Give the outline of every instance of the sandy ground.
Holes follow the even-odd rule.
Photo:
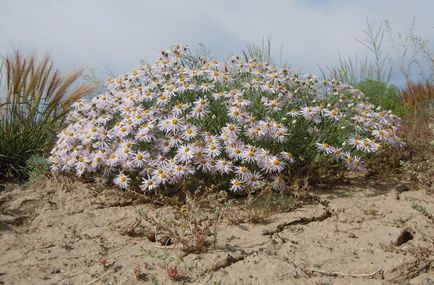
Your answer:
[[[430,191],[409,187],[397,178],[386,181],[355,179],[349,185],[337,186],[332,189],[315,190],[321,199],[329,201],[328,205],[317,204],[304,206],[291,212],[272,215],[269,223],[258,224],[246,223],[235,225],[222,224],[218,226],[216,245],[204,253],[183,255],[178,248],[160,246],[150,241],[139,230],[136,235],[126,234],[127,225],[133,225],[137,217],[137,209],[153,211],[157,206],[145,203],[114,190],[101,191],[80,182],[49,180],[32,187],[8,187],[0,193],[0,284],[170,284],[177,283],[169,278],[167,266],[176,267],[181,277],[179,283],[202,284],[434,284],[434,195]],[[405,229],[414,237],[410,240],[400,237],[400,246],[396,242]],[[144,229],[150,226],[144,222]]]

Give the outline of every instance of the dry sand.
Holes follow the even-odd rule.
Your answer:
[[[49,180],[30,187],[8,187],[0,193],[0,284],[171,284],[176,283],[168,278],[166,263],[177,265],[183,276],[179,283],[202,284],[429,284],[434,284],[434,197],[430,191],[402,186],[399,178],[386,181],[364,179],[354,179],[350,185],[340,186],[325,190],[315,190],[322,199],[329,201],[328,205],[307,205],[290,212],[273,215],[268,224],[259,224],[219,225],[216,244],[205,253],[182,256],[178,248],[156,246],[143,235],[131,236],[125,234],[126,225],[133,224],[137,217],[137,209],[153,210],[156,206],[138,200],[114,190],[101,191],[80,182],[67,182],[56,180]],[[413,235],[413,239],[396,246],[397,239],[405,228]]]

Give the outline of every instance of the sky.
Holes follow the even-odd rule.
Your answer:
[[[260,44],[263,38],[271,38],[273,58],[281,58],[295,71],[319,73],[318,65],[323,67],[337,63],[339,54],[362,57],[369,54],[368,50],[355,40],[362,39],[367,20],[377,25],[388,20],[395,31],[405,32],[415,18],[415,32],[430,41],[431,51],[434,43],[434,0],[289,0],[285,1],[273,0],[230,1],[184,0],[180,1],[154,0],[0,0],[0,54],[4,55],[16,49],[22,50],[27,53],[48,54],[52,56],[57,66],[67,71],[84,68],[99,74],[117,74],[129,72],[141,66],[141,61],[150,62],[154,61],[160,50],[175,44],[189,44],[194,50],[200,42],[205,45],[213,57],[223,60],[238,53],[250,43]],[[393,77],[398,84],[400,79]]]

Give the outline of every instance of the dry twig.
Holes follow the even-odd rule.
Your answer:
[[[380,274],[382,275],[384,271],[381,269],[379,269],[374,272],[366,274],[364,273],[358,273],[352,274],[339,272],[331,271],[325,271],[314,269],[310,269],[307,271],[310,271],[312,273],[319,273],[323,275],[330,276],[334,276],[353,277],[372,277],[378,274]]]

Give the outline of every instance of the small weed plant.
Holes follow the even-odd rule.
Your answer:
[[[175,213],[168,213],[167,210],[160,211],[156,210],[153,215],[143,211],[138,211],[139,217],[151,225],[154,231],[148,233],[148,240],[154,242],[158,242],[163,246],[167,246],[173,243],[186,253],[198,253],[207,251],[209,247],[213,246],[216,240],[217,234],[217,226],[223,220],[229,205],[225,202],[224,192],[220,191],[216,193],[207,192],[197,197],[187,196],[185,200],[185,204],[179,208],[175,208]]]
[[[47,159],[41,156],[35,155],[33,155],[27,160],[25,164],[26,164],[27,173],[29,180],[30,183],[45,176],[45,175],[49,173],[49,163]]]
[[[347,171],[363,171],[365,162],[375,157],[384,146],[398,147],[404,144],[397,135],[400,119],[392,113],[372,105],[359,90],[336,81],[322,81],[310,74],[302,75],[255,60],[246,61],[235,56],[224,62],[212,59],[192,56],[188,47],[178,45],[167,51],[163,51],[155,63],[109,81],[107,92],[88,100],[77,100],[67,118],[68,125],[58,135],[58,140],[49,157],[52,172],[72,173],[80,177],[95,178],[98,182],[113,184],[122,189],[132,188],[143,191],[176,190],[186,187],[193,189],[202,182],[235,192],[250,191],[269,185],[276,190],[283,191],[291,182],[291,177],[299,173],[304,174],[330,170]]]

